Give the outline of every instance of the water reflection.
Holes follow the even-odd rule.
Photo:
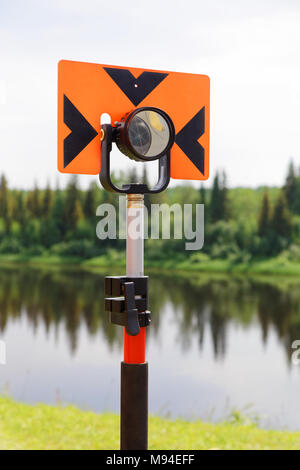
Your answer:
[[[152,314],[152,323],[149,333],[153,339],[159,333],[163,313],[170,304],[173,314],[172,322],[176,329],[177,344],[183,352],[189,350],[192,338],[196,337],[201,351],[206,333],[211,335],[215,359],[222,359],[226,355],[228,326],[233,323],[247,328],[254,320],[259,322],[262,342],[266,343],[270,329],[274,328],[279,339],[286,352],[287,364],[290,364],[291,344],[294,339],[300,339],[300,291],[298,282],[292,279],[281,280],[276,278],[272,280],[247,278],[235,278],[227,276],[208,277],[203,275],[173,278],[159,275],[152,275],[150,285],[150,303]],[[52,327],[58,332],[59,326],[63,325],[68,337],[70,351],[74,353],[77,348],[79,331],[83,322],[92,338],[101,331],[108,346],[122,348],[122,329],[109,324],[107,317],[103,310],[103,301],[104,295],[102,274],[81,270],[54,270],[31,269],[22,267],[0,268],[0,332],[4,334],[9,321],[25,316],[34,333],[41,322],[47,331]]]
[[[167,301],[171,302],[175,312],[180,342],[183,349],[188,349],[192,335],[197,334],[200,348],[203,344],[205,328],[210,327],[215,358],[222,358],[226,353],[227,335],[228,325],[234,322],[246,328],[255,320],[259,322],[261,330],[261,341],[266,344],[269,331],[274,327],[280,341],[285,348],[288,364],[290,364],[291,344],[294,339],[300,338],[300,295],[299,282],[292,280],[253,278],[240,277],[236,278],[228,276],[214,278],[200,275],[192,281],[181,279],[164,279],[164,290],[170,294],[166,297],[155,296],[157,311],[161,310],[161,304]]]
[[[300,283],[293,279],[236,277],[225,275],[210,276],[190,274],[177,277],[152,273],[149,288],[152,323],[148,329],[147,356],[150,361],[150,413],[208,419],[214,409],[213,420],[221,420],[233,406],[241,409],[251,402],[257,415],[269,417],[261,422],[264,427],[287,427],[300,430],[300,418],[297,414],[300,385],[300,366],[291,366],[291,343],[300,337]],[[110,324],[104,310],[103,274],[77,269],[14,267],[0,268],[0,339],[5,341],[7,346],[7,366],[0,366],[0,392],[7,388],[15,399],[31,403],[42,402],[54,404],[58,395],[63,402],[98,411],[119,411],[119,364],[122,357],[123,333],[121,328]]]
[[[104,296],[103,283],[103,277],[83,271],[75,270],[69,271],[26,269],[22,268],[16,269],[0,269],[0,331],[4,332],[10,317],[15,319],[25,314],[34,332],[41,321],[48,332],[51,325],[58,329],[59,324],[63,323],[68,336],[71,351],[76,351],[77,345],[77,334],[83,320],[91,336],[95,336],[100,328],[104,331],[107,342],[111,344],[121,339],[117,329],[110,326],[103,314],[103,300]]]

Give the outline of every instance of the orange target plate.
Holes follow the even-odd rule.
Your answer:
[[[210,87],[209,76],[203,75],[142,69],[63,60],[58,63],[58,170],[63,173],[84,174],[98,174],[100,170],[100,116],[107,112],[111,117],[111,122],[120,121],[125,114],[139,107],[148,106],[160,108],[168,114],[174,123],[176,136],[174,145],[171,149],[171,177],[177,179],[206,180],[209,175],[209,131]]]

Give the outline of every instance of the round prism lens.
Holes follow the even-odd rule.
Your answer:
[[[136,115],[132,119],[128,128],[128,135],[130,143],[136,152],[141,155],[146,155],[151,145],[151,132],[148,126],[145,121]]]
[[[147,158],[152,159],[162,154],[169,147],[171,136],[170,126],[164,116],[156,111],[144,109],[133,115],[128,124],[128,135],[129,141],[135,152],[140,155]]]

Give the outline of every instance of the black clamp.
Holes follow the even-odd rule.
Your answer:
[[[148,306],[148,276],[134,277],[129,277],[123,276],[121,277],[109,276],[105,278],[105,309],[110,315],[110,321],[115,324],[120,325],[125,327],[128,334],[135,337],[140,331],[140,327],[145,327],[149,325],[151,321],[151,313],[147,310]]]

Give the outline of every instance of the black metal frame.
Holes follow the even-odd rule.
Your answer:
[[[102,137],[101,144],[101,170],[99,176],[100,181],[105,190],[112,192],[127,194],[156,194],[166,189],[170,181],[170,150],[165,154],[159,158],[159,176],[158,181],[155,186],[150,190],[146,184],[131,183],[122,185],[122,188],[117,187],[111,180],[110,169],[110,153],[112,149],[112,143],[115,142],[115,136],[117,129],[110,124],[103,124],[101,127],[101,133]]]

